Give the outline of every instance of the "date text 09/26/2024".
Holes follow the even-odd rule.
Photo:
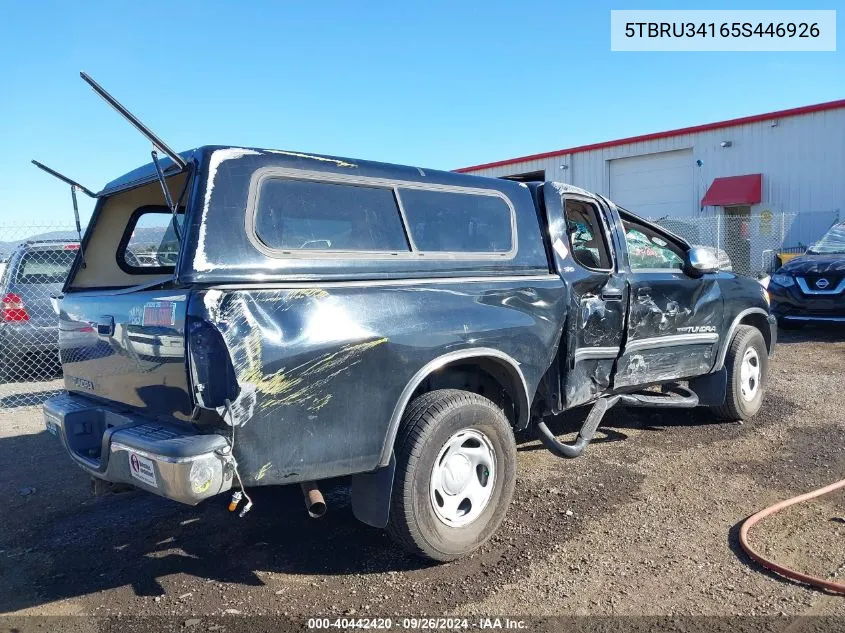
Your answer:
[[[498,617],[462,618],[458,617],[407,617],[394,619],[390,618],[368,617],[358,618],[352,617],[324,618],[309,618],[306,623],[306,628],[310,630],[329,630],[333,629],[346,630],[351,629],[396,630],[525,630],[529,624],[524,620],[512,618]]]

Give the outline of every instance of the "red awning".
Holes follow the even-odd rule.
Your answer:
[[[751,174],[739,176],[716,178],[710,186],[701,202],[701,206],[720,206],[751,205],[761,202],[762,196],[762,174]]]

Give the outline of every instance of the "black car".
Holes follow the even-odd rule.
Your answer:
[[[789,261],[770,278],[769,289],[773,311],[782,327],[800,327],[808,323],[845,323],[845,221],[833,226],[820,241],[807,250],[805,254]]]

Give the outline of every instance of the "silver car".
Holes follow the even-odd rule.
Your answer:
[[[63,240],[29,241],[19,246],[11,255],[0,280],[0,382],[20,377],[31,378],[33,374],[42,373],[58,366],[58,318],[51,301],[51,295],[59,294],[79,247],[78,242]]]

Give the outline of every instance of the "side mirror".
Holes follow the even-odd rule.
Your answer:
[[[700,276],[704,274],[718,272],[720,269],[719,259],[715,249],[701,246],[692,246],[687,254],[685,264],[686,272],[692,276]]]

